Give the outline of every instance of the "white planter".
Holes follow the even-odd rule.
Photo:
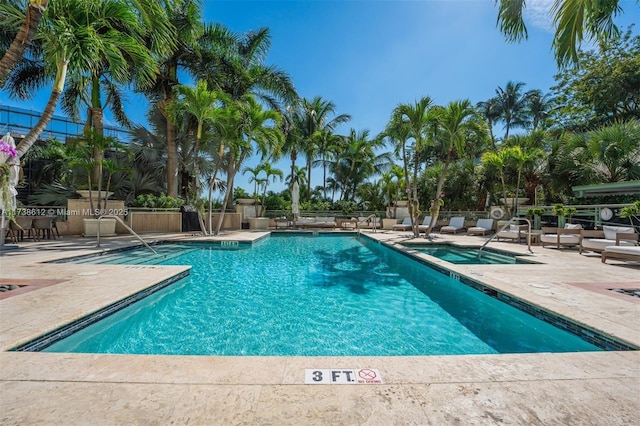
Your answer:
[[[82,199],[89,199],[90,197],[90,191],[88,190],[76,190],[75,192],[79,194],[80,195]],[[113,196],[113,192],[107,192],[103,190],[100,194],[102,199],[103,200],[108,199],[112,194]],[[91,192],[94,202],[97,202],[98,198],[98,191],[96,190],[92,190]]]
[[[99,227],[100,225],[100,236],[115,236],[116,220],[114,219],[105,218],[100,220]],[[98,230],[98,219],[92,219],[86,218],[83,219],[84,231],[83,236],[88,237],[92,237],[97,236]]]
[[[239,198],[236,200],[238,204],[243,205],[251,205],[255,203],[255,199],[251,198]]]
[[[516,199],[515,197],[511,198],[502,198],[500,199],[504,206],[505,205],[510,206],[510,207],[515,205]],[[516,205],[522,205],[526,204],[529,200],[529,198],[523,197],[518,197],[517,200],[518,204]]]
[[[264,230],[268,229],[270,219],[265,217],[260,217],[256,218],[248,218],[249,225],[250,229]]]

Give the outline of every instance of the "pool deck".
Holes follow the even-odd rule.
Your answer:
[[[0,285],[18,285],[22,287],[0,295],[0,355],[2,359],[0,398],[0,425],[48,424],[127,424],[262,425],[305,424],[385,425],[426,424],[626,425],[637,424],[640,413],[640,351],[408,357],[242,357],[117,355],[7,352],[11,348],[188,269],[180,266],[130,266],[74,264],[45,264],[41,262],[136,244],[128,237],[105,238],[101,249],[95,248],[95,240],[65,237],[61,240],[23,243],[15,250],[4,251],[0,257]],[[603,265],[598,254],[579,255],[576,249],[556,249],[533,246],[534,254],[528,257],[541,264],[495,265],[455,265],[422,255],[461,276],[466,276],[640,348],[640,299],[607,290],[611,288],[640,288],[640,265],[612,260]],[[369,368],[378,369],[385,384],[367,385],[304,385],[305,369],[348,369]],[[393,245],[410,241],[409,232],[367,232],[368,236]],[[435,242],[481,245],[485,238],[454,235],[437,235]],[[527,254],[526,245],[492,242],[489,246]],[[265,233],[237,232],[221,238],[252,241]],[[144,238],[167,239],[172,236],[155,235]]]

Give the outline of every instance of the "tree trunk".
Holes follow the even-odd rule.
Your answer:
[[[0,89],[3,88],[11,72],[22,58],[26,49],[31,43],[35,35],[40,21],[48,5],[49,0],[43,0],[37,1],[31,0],[27,8],[25,20],[21,26],[12,43],[0,61]]]
[[[447,160],[440,175],[436,190],[436,194],[434,198],[431,203],[431,220],[425,235],[426,239],[430,234],[437,221],[439,215],[440,209],[440,195],[446,178],[446,174],[450,163],[450,156],[448,156]]]
[[[45,129],[52,117],[61,93],[60,91],[52,90],[49,99],[41,117],[33,128],[29,132],[22,141],[18,144],[17,149],[19,157],[23,157],[31,146],[35,143],[38,138]]]
[[[63,90],[66,78],[68,65],[68,61],[64,60],[58,62],[56,75],[50,96],[42,115],[36,124],[19,144],[17,147],[19,157],[23,157],[31,146],[33,145],[44,130],[53,116],[59,98]]]

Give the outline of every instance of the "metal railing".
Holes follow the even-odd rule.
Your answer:
[[[526,236],[528,252],[533,253],[531,246],[531,238],[532,234],[531,231],[532,229],[530,220],[526,218],[520,218],[514,216],[505,223],[502,227],[498,229],[494,235],[493,235],[480,247],[478,255],[480,257],[485,246],[487,246],[492,240],[498,236],[498,234],[509,226],[515,221],[523,221],[527,222],[528,227]]]
[[[358,236],[360,233],[360,224],[366,222],[367,222],[371,219],[373,219],[373,229],[374,233],[377,232],[377,215],[374,213],[368,216],[364,219],[358,222],[357,223],[357,230]]]
[[[142,243],[146,247],[150,250],[155,254],[158,253],[150,246],[132,229],[119,217],[114,215],[103,215],[98,218],[97,241],[96,247],[100,247],[100,221],[104,218],[110,218],[114,219],[123,226]]]

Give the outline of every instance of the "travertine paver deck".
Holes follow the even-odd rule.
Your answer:
[[[0,301],[1,357],[0,424],[335,424],[609,424],[637,424],[640,412],[640,351],[543,354],[412,357],[211,357],[33,353],[9,352],[5,350],[185,269],[180,267],[132,267],[108,265],[41,264],[47,260],[95,251],[93,240],[65,238],[59,241],[24,244],[23,248],[0,255],[0,279],[57,280],[62,282]],[[534,258],[544,263],[536,265],[446,265],[448,269],[483,282],[640,347],[640,305],[631,296],[611,295],[589,289],[603,283],[640,286],[640,267],[614,261],[603,265],[596,255],[581,256],[575,251],[534,247]],[[305,368],[378,368],[384,379],[384,385],[303,385]],[[408,239],[409,233],[379,232],[371,235],[376,239],[400,242]],[[135,243],[129,237],[104,240],[103,249]],[[461,243],[482,242],[482,237],[448,236],[437,238]],[[509,243],[490,243],[494,246],[527,252],[525,246]],[[264,234],[244,232],[226,238],[251,240]]]

